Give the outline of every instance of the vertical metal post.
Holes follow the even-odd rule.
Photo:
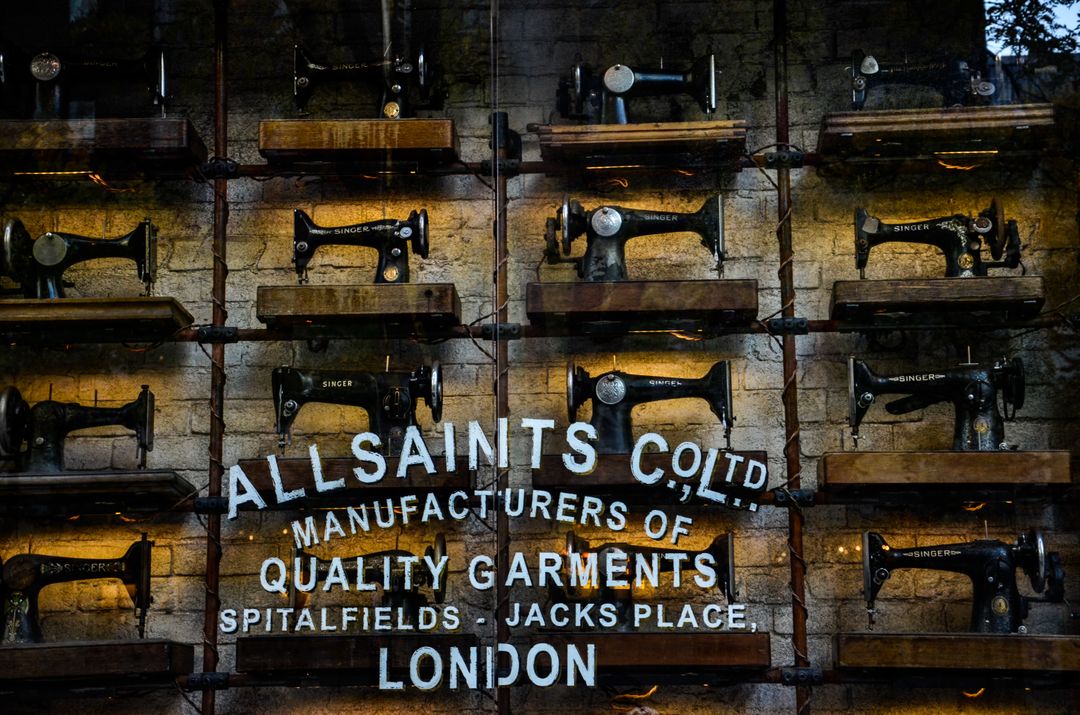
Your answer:
[[[794,505],[789,511],[789,533],[788,544],[790,563],[793,631],[792,640],[796,667],[808,667],[805,591],[806,564],[803,555],[804,515]],[[785,456],[789,489],[800,488],[801,467],[797,389],[797,365],[795,336],[785,335],[782,339],[783,369],[784,384],[782,394],[785,429]],[[792,205],[791,198],[790,169],[782,166],[777,169],[778,237],[780,259],[779,276],[783,317],[795,317],[795,294],[793,278],[793,258],[791,220]],[[774,49],[776,141],[780,148],[786,149],[789,140],[787,42],[787,0],[774,0]],[[796,687],[796,705],[799,715],[808,710],[809,687]]]
[[[219,660],[217,644],[217,622],[220,605],[219,584],[221,555],[221,517],[217,514],[207,515],[206,590],[204,616],[203,672],[216,672]],[[208,497],[218,497],[221,493],[223,470],[223,441],[225,428],[223,414],[225,380],[225,347],[223,343],[213,343],[211,355],[211,381]],[[213,230],[212,319],[213,326],[224,326],[227,319],[225,304],[227,270],[226,257],[226,240],[228,217],[228,181],[223,178],[214,178]],[[214,0],[214,67],[215,86],[214,109],[214,151],[217,156],[226,157],[228,152],[227,121],[226,59],[229,1]],[[215,711],[215,690],[208,688],[202,691],[202,715],[212,715]]]
[[[495,186],[493,231],[495,244],[494,272],[496,305],[494,315],[496,323],[495,337],[496,375],[495,385],[497,418],[509,417],[508,372],[508,341],[499,334],[499,326],[508,323],[508,298],[507,193],[508,175],[499,162],[508,158],[511,138],[507,113],[495,111],[491,115],[493,156],[492,172]],[[505,581],[509,568],[510,535],[508,518],[504,509],[498,507],[496,521],[496,569],[499,576],[496,593],[497,643],[509,642],[510,630],[506,622],[509,613],[508,592]],[[509,687],[499,687],[496,693],[498,715],[507,715],[511,712]],[[509,486],[509,471],[497,467],[496,492],[501,493]]]

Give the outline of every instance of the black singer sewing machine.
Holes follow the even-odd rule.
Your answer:
[[[383,449],[390,455],[399,454],[406,428],[417,424],[416,417],[417,404],[422,398],[430,409],[435,422],[441,421],[442,403],[441,367],[435,360],[430,366],[424,365],[412,371],[390,371],[379,373],[337,370],[333,371],[303,371],[290,367],[275,368],[271,376],[275,411],[275,427],[281,447],[291,442],[291,426],[302,406],[310,401],[362,407],[368,414],[369,430],[380,437]]]
[[[381,92],[377,117],[388,119],[408,118],[415,115],[415,109],[439,109],[441,95],[435,88],[436,80],[430,59],[422,45],[415,54],[395,53],[391,47],[385,57],[363,62],[335,64],[319,63],[310,59],[297,44],[294,48],[294,98],[296,109],[305,114],[316,84],[330,81],[357,80],[369,82],[378,86]]]
[[[930,87],[942,93],[943,105],[948,107],[986,102],[996,91],[995,85],[982,77],[981,73],[965,59],[958,57],[923,63],[904,63],[893,65],[882,65],[871,55],[867,55],[861,50],[855,50],[852,55],[850,74],[853,110],[863,110],[869,90],[875,85],[898,84],[921,85]]]
[[[430,569],[425,561],[425,557],[438,567],[447,553],[445,535],[440,533],[435,536],[434,542],[426,547],[422,556],[403,549],[393,549],[339,558],[351,586],[357,583],[357,558],[364,558],[363,583],[382,587],[382,605],[396,609],[402,609],[410,624],[416,624],[419,609],[429,603],[427,596],[420,592],[420,588],[430,588],[435,603],[442,604],[446,599],[449,561],[440,569],[438,578],[433,577]],[[332,561],[317,558],[300,549],[294,551],[294,559],[300,559],[302,579],[307,583],[321,584],[328,576]],[[290,603],[296,610],[306,605],[309,592],[297,590],[295,581],[290,581]],[[406,584],[406,566],[402,559],[418,559],[412,563],[408,583]],[[315,567],[312,574],[312,562]]]
[[[300,284],[306,283],[308,266],[317,248],[329,245],[361,246],[377,249],[378,261],[374,283],[409,283],[409,271],[408,252],[410,247],[414,253],[423,258],[428,258],[428,222],[426,209],[411,212],[406,220],[384,219],[370,222],[334,227],[321,227],[315,224],[303,210],[294,209],[294,240],[293,260]]]
[[[130,233],[111,239],[96,239],[63,232],[48,232],[33,241],[19,219],[9,219],[4,226],[2,253],[0,257],[0,274],[20,284],[24,296],[28,298],[64,298],[63,274],[69,267],[84,261],[108,258],[125,258],[135,262],[138,278],[144,282],[148,295],[156,276],[156,228],[147,217]]]
[[[580,62],[573,64],[570,76],[560,78],[557,96],[557,110],[563,118],[584,120],[590,124],[607,123],[628,124],[626,100],[635,97],[687,94],[693,97],[705,114],[715,113],[717,106],[715,55],[709,54],[698,59],[687,71],[673,71],[665,69],[637,69],[620,63],[608,67],[601,76],[589,66]]]
[[[678,561],[680,571],[695,568],[695,561],[699,556],[708,555],[712,561],[708,565],[715,569],[717,590],[731,603],[736,597],[734,566],[733,535],[729,532],[717,536],[708,547],[700,551],[680,550],[609,542],[594,546],[571,531],[566,536],[563,567],[564,586],[549,585],[549,597],[555,603],[615,603],[618,621],[623,624],[627,623],[633,603],[635,582],[634,569],[635,560],[639,554],[645,557],[651,567],[654,553],[657,574],[676,570],[676,562],[663,555],[677,553],[686,556]],[[575,554],[583,557],[587,554],[595,554],[600,568],[599,584],[580,586],[572,582],[571,571],[574,567],[570,557]],[[629,582],[630,586],[620,587],[612,586],[604,582],[604,565],[610,552],[626,554],[626,572],[619,577]]]
[[[570,362],[567,367],[567,403],[569,422],[576,421],[577,410],[588,400],[593,401],[591,422],[599,436],[595,446],[599,454],[625,454],[632,450],[634,441],[630,414],[634,406],[647,402],[692,397],[706,400],[723,426],[729,449],[731,428],[734,421],[731,392],[730,365],[726,360],[714,364],[705,377],[693,379],[635,375],[613,370],[593,378],[583,369]]]
[[[684,213],[631,209],[618,206],[606,205],[587,211],[577,202],[566,197],[556,218],[547,220],[545,240],[545,260],[550,264],[570,262],[575,264],[579,277],[588,282],[617,281],[628,280],[624,247],[630,239],[640,236],[686,232],[699,234],[702,244],[711,254],[718,274],[722,269],[724,258],[724,215],[722,195],[709,198],[696,213]],[[573,241],[582,235],[586,235],[586,250],[582,258],[563,259],[559,254],[560,241],[563,254],[570,255]]]
[[[3,621],[2,641],[3,645],[42,642],[43,637],[39,616],[39,594],[44,587],[57,583],[104,578],[117,579],[123,582],[137,612],[139,638],[145,637],[146,614],[152,602],[150,591],[152,541],[147,541],[147,534],[143,533],[141,539],[131,545],[123,556],[112,559],[66,557],[37,554],[19,554],[5,561],[2,569]]]
[[[887,404],[885,409],[892,415],[905,414],[937,403],[952,401],[955,412],[953,451],[988,451],[1014,449],[1005,442],[1004,421],[1013,419],[1017,410],[1023,407],[1025,396],[1024,364],[1020,358],[1002,359],[986,367],[973,363],[962,363],[956,367],[932,372],[889,376],[878,376],[862,361],[851,356],[848,361],[849,383],[849,425],[857,445],[859,426],[867,411],[879,394],[898,394],[906,396]],[[999,394],[1004,414],[998,409]]]
[[[864,594],[871,628],[875,613],[874,604],[882,586],[894,570],[901,568],[917,568],[962,573],[971,579],[973,587],[972,615],[970,628],[971,632],[1006,634],[1027,631],[1022,624],[1028,613],[1030,603],[1037,601],[1059,603],[1064,600],[1064,574],[1058,552],[1047,552],[1042,535],[1037,529],[1019,535],[1015,545],[987,539],[970,542],[899,549],[890,547],[881,535],[873,532],[863,532],[863,547]],[[1018,590],[1015,571],[1022,569],[1035,593],[1047,593],[1043,599],[1021,596]]]
[[[975,218],[959,214],[905,224],[887,224],[872,216],[863,208],[857,209],[855,215],[855,263],[863,279],[871,248],[887,243],[912,243],[935,246],[944,254],[946,261],[945,277],[986,277],[989,269],[1018,268],[1020,260],[1020,240],[1015,220],[1006,221],[998,201],[994,201]],[[992,260],[986,260],[984,251],[988,251]]]
[[[153,48],[140,58],[122,59],[82,57],[49,51],[42,51],[30,54],[20,52],[12,47],[0,48],[0,87],[10,108],[34,119],[92,118],[102,114],[102,107],[97,106],[104,96],[104,89],[139,82],[143,84],[151,107],[161,116],[165,117],[168,92],[165,52],[160,48]],[[146,111],[108,101],[109,115]]]
[[[134,431],[137,441],[137,453],[140,468],[146,468],[146,453],[153,450],[154,394],[143,384],[140,394],[135,400],[120,407],[107,408],[48,400],[36,403],[32,408],[24,401],[17,388],[9,386],[0,391],[0,457],[15,461],[19,471],[38,473],[58,473],[63,471],[65,438],[72,431],[102,426],[119,425]]]

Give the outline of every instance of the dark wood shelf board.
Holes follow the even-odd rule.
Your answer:
[[[1063,674],[1080,672],[1080,637],[1069,636],[1020,634],[968,634],[842,633],[834,636],[833,643],[834,666],[838,669],[883,675],[922,674],[955,675],[1013,676]]]
[[[641,484],[632,474],[629,454],[598,454],[596,469],[588,475],[575,474],[565,469],[560,454],[541,455],[540,469],[532,470],[532,484],[534,488],[566,490],[589,495],[611,495],[634,504],[678,502],[683,484],[689,484],[695,493],[700,479],[686,480],[672,478],[670,453],[646,452],[641,459],[642,468],[647,472],[659,468],[665,470],[665,478],[656,485]],[[713,474],[712,488],[728,494],[734,508],[747,508],[747,504],[761,504],[765,487],[760,490],[751,490],[739,487],[746,473],[745,465],[751,460],[767,465],[767,453],[763,451],[736,451],[744,460],[736,470],[732,485],[724,484],[729,462],[721,456]],[[714,505],[714,503],[692,495],[690,505]]]
[[[757,280],[644,281],[549,283],[528,283],[526,289],[526,312],[531,322],[538,325],[561,324],[585,328],[594,323],[599,327],[616,323],[623,324],[623,332],[638,330],[707,330],[711,327],[747,325],[756,319],[758,308],[758,290]]]
[[[472,476],[467,467],[468,457],[458,456],[456,472],[448,474],[442,457],[434,457],[437,473],[429,476],[420,466],[411,466],[403,480],[396,477],[399,458],[386,457],[386,474],[378,483],[362,484],[356,480],[353,469],[361,465],[370,470],[371,465],[364,465],[351,458],[322,458],[323,480],[329,482],[344,478],[346,487],[322,493],[316,492],[309,458],[278,458],[277,462],[284,492],[304,487],[307,492],[304,498],[277,505],[267,459],[240,460],[238,464],[255,488],[266,501],[269,509],[296,509],[308,507],[329,507],[355,505],[361,501],[390,496],[433,493],[446,494],[458,490],[471,490]],[[241,510],[254,508],[249,503],[241,506]]]
[[[397,632],[385,634],[348,635],[287,635],[243,636],[236,639],[236,671],[248,679],[270,681],[277,684],[336,685],[377,686],[380,648],[388,648],[389,678],[399,679],[407,673],[409,658],[415,649],[425,646],[433,647],[445,658],[449,648],[465,649],[479,646],[479,640],[474,634],[408,634]]]
[[[176,118],[104,118],[100,119],[54,120],[0,120],[0,173],[9,175],[43,173],[41,178],[60,178],[47,172],[99,172],[105,179],[126,177],[134,173],[153,173],[185,175],[207,160],[207,149],[189,120]]]
[[[741,168],[740,161],[746,151],[746,122],[742,120],[714,120],[710,121],[590,125],[529,125],[528,129],[538,135],[541,155],[546,162],[582,165],[588,169],[646,169],[679,166],[687,169],[726,168],[736,171]]]
[[[819,489],[826,495],[829,503],[881,502],[1006,501],[1018,499],[1036,499],[1066,492],[1072,488],[1070,451],[1009,451],[975,452],[931,451],[899,452],[837,452],[824,454],[818,464]]]
[[[107,470],[103,471],[70,471],[46,474],[26,473],[0,473],[0,515],[61,516],[83,514],[111,514],[117,512],[143,512],[167,510],[176,507],[195,495],[195,488],[172,470]]]
[[[546,642],[562,652],[568,644],[577,646],[582,654],[589,643],[596,645],[598,684],[610,685],[653,684],[660,682],[668,684],[728,684],[740,682],[767,670],[771,665],[770,636],[766,633],[735,633],[731,632],[683,633],[574,633],[550,632],[529,637],[532,643]]]
[[[346,336],[352,334],[403,337],[443,332],[460,325],[460,300],[453,283],[403,284],[260,286],[257,291],[257,318],[273,329],[284,329],[312,337],[322,334]]]
[[[917,321],[923,313],[932,313],[953,315],[962,314],[977,316],[979,320],[1004,321],[1026,320],[1038,315],[1045,302],[1043,279],[1038,276],[996,276],[979,278],[957,278],[837,281],[834,285],[831,317],[835,320],[872,320],[884,314],[894,318],[899,314],[914,314]]]
[[[454,123],[449,119],[410,119],[396,120],[374,119],[320,120],[265,120],[259,123],[259,152],[272,164],[286,165],[300,163],[341,163],[361,162],[384,166],[402,163],[429,166],[446,164],[456,160],[457,147]]]
[[[133,640],[42,643],[0,646],[0,690],[18,690],[80,688],[113,688],[122,687],[143,688],[153,685],[172,687],[177,677],[191,674],[193,667],[194,650],[192,645],[165,640]]]
[[[192,324],[193,318],[183,306],[173,298],[153,297],[124,298],[0,299],[0,336],[5,342],[37,344],[44,343],[102,343],[115,342],[146,343],[163,341]]]

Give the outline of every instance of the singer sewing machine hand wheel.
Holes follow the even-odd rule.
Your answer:
[[[26,438],[30,409],[27,403],[22,399],[21,394],[15,386],[7,386],[0,393],[0,457],[15,459],[19,457],[23,443]]]

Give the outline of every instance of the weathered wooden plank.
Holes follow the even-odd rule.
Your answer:
[[[1038,276],[997,276],[978,278],[957,278],[837,281],[834,285],[831,317],[836,320],[867,319],[882,313],[927,313],[987,312],[1016,319],[1025,319],[1038,314],[1045,302],[1043,279]]]
[[[553,125],[529,126],[538,135],[542,157],[548,161],[595,162],[603,163],[603,156],[651,156],[655,158],[665,153],[687,153],[697,155],[698,160],[717,162],[741,155],[745,151],[746,133],[746,122],[742,120],[718,120],[716,121],[652,123],[618,125]]]
[[[157,167],[170,164],[178,168],[191,168],[207,160],[207,149],[188,120],[173,118],[106,118],[73,120],[0,120],[0,170],[6,173],[81,170],[100,170],[106,173],[110,165],[118,164],[122,170],[136,166]]]
[[[876,452],[834,452],[823,455],[817,468],[822,489],[829,490],[859,487],[894,487],[960,485],[983,486],[996,485],[1071,485],[1070,452],[1065,450],[1048,451],[999,451],[977,452],[950,451]]]
[[[528,283],[526,291],[526,313],[532,322],[563,321],[571,322],[624,320],[633,323],[670,320],[677,321],[696,320],[711,324],[746,324],[757,318],[758,301],[756,280],[703,280],[699,281],[633,281],[590,283]]]
[[[701,633],[542,633],[532,637],[532,642],[547,642],[562,651],[568,643],[577,645],[583,653],[587,644],[595,644],[597,666],[600,673],[624,670],[635,670],[659,672],[684,670],[702,674],[714,669],[728,669],[751,670],[768,668],[771,664],[770,640],[767,633],[733,633],[729,632]]]
[[[134,640],[130,641],[99,641],[28,644],[0,646],[0,684],[6,687],[17,687],[21,684],[39,686],[45,683],[61,685],[67,681],[95,686],[123,683],[168,682],[179,676],[191,673],[193,666],[193,646],[165,640]]]
[[[998,152],[1035,151],[1041,148],[1053,131],[1054,121],[1053,106],[1048,104],[930,109],[885,110],[833,113],[825,115],[819,140],[819,152],[826,155],[867,157],[943,153],[942,159],[946,161],[951,152]],[[957,161],[974,158],[958,156]]]
[[[353,119],[349,120],[267,120],[259,123],[259,152],[271,162],[283,162],[313,160],[352,161],[416,160],[428,163],[441,163],[453,160],[456,156],[456,137],[453,121],[449,119],[413,119],[393,120],[371,119]]]
[[[1080,637],[1066,636],[1019,634],[841,634],[834,636],[834,661],[837,668],[868,670],[946,670],[1024,672],[1080,672]]]
[[[155,297],[121,298],[0,299],[0,333],[6,341],[34,343],[154,342],[168,338],[178,331],[191,325],[193,318],[183,306],[173,298]]]
[[[196,489],[172,470],[145,470],[109,471],[70,471],[57,474],[0,473],[0,514],[47,514],[52,515],[106,513],[137,510],[141,511],[167,509],[196,494]]]
[[[444,328],[460,324],[460,300],[454,284],[440,283],[436,284],[407,284],[260,286],[257,291],[257,318],[269,326],[279,328],[326,325],[338,326],[391,323],[418,323],[428,328]]]
[[[437,473],[429,476],[421,466],[413,465],[409,467],[405,478],[396,478],[399,457],[386,457],[386,476],[378,483],[364,484],[357,482],[353,469],[362,465],[352,458],[323,458],[321,462],[324,481],[345,480],[346,487],[322,493],[315,492],[310,460],[306,458],[278,458],[277,462],[284,492],[305,487],[308,494],[303,498],[285,503],[280,507],[289,509],[315,505],[330,506],[355,504],[357,500],[416,493],[445,492],[471,488],[471,476],[467,464],[467,457],[458,457],[456,471],[447,473],[442,458],[436,460]],[[264,496],[271,508],[275,507],[274,487],[270,477],[269,465],[266,459],[239,460],[239,465],[259,493]]]
[[[379,665],[379,652],[381,648],[388,648],[388,663],[392,672],[408,668],[410,655],[419,647],[430,646],[445,657],[450,648],[467,649],[478,645],[478,638],[472,634],[414,634],[394,633],[362,635],[280,635],[239,637],[236,642],[236,672],[258,676],[269,676],[302,673],[316,676],[320,673],[331,675],[344,673],[356,678],[358,684],[374,684]]]

